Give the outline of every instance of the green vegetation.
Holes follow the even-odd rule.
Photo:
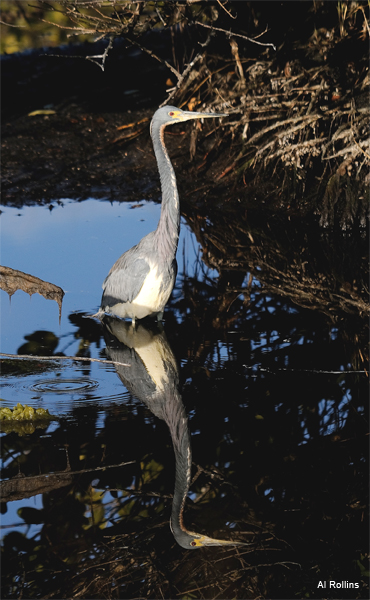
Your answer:
[[[30,406],[24,405],[17,403],[13,410],[7,407],[0,408],[0,421],[25,421],[44,419],[50,419],[54,418],[47,409],[40,408],[36,409]]]
[[[13,410],[7,407],[0,408],[0,430],[5,433],[14,432],[21,436],[33,434],[37,428],[46,428],[51,420],[56,420],[55,416],[51,415],[47,409],[40,408],[36,409],[30,406],[17,403]]]

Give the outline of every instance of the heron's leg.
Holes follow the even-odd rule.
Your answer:
[[[135,327],[135,317],[132,317],[132,326]]]
[[[157,321],[158,323],[162,323],[163,315],[163,310],[162,312],[158,312],[157,315]]]

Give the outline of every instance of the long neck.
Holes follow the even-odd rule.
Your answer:
[[[160,219],[155,233],[155,237],[160,256],[164,259],[170,261],[174,259],[177,249],[180,225],[180,215],[179,198],[177,189],[175,173],[166,149],[164,143],[164,125],[156,126],[152,124],[151,133],[153,145],[158,167],[160,178],[162,194],[162,203]]]
[[[165,413],[165,420],[169,428],[173,444],[175,456],[175,485],[171,516],[171,528],[176,538],[181,535],[185,528],[183,522],[183,511],[190,483],[191,473],[191,465],[192,461],[191,452],[190,436],[188,428],[188,421],[181,397],[177,390],[173,390],[171,400],[166,404]]]

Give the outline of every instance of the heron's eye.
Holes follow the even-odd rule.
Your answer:
[[[171,110],[168,114],[170,115],[168,116],[172,116],[171,117],[175,115],[176,114],[172,111]]]
[[[189,544],[192,546],[196,546],[196,542],[194,541],[193,541]]]

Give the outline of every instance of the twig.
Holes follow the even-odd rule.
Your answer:
[[[113,36],[110,36],[108,44],[103,54],[97,55],[83,56],[75,55],[69,56],[57,54],[42,54],[41,56],[55,57],[73,59],[77,59],[75,58],[86,60],[98,65],[104,73],[105,67],[105,62],[109,51],[112,47],[113,43]],[[94,59],[101,59],[102,63],[96,62],[98,61]]]
[[[236,19],[237,17],[232,15],[225,7],[220,0],[217,0],[217,2],[228,15],[229,16],[231,17],[229,18]]]
[[[353,157],[358,155],[360,150],[368,157],[366,158],[370,158],[368,154],[363,149],[356,141],[357,140],[352,140],[355,142],[351,146],[347,146],[336,153],[331,155],[332,156],[324,157],[323,156],[323,160],[330,160],[334,158],[348,154],[354,155],[353,156]],[[363,140],[362,144],[366,147],[370,145],[370,141]]]
[[[281,148],[274,153],[273,154],[269,154],[268,159],[270,161],[284,154],[288,154],[291,155],[296,152],[322,143],[322,139],[316,138],[314,139],[304,141],[306,142],[302,142],[295,144],[290,144],[288,148],[286,147]],[[261,153],[266,149],[266,145],[261,151]],[[257,151],[256,158],[259,154]]]
[[[233,36],[234,37],[239,37],[253,43],[263,46],[268,47],[272,47],[275,52],[276,50],[276,46],[272,43],[266,43],[260,42],[255,39],[247,37],[247,36],[235,33],[231,31],[228,31],[224,29],[215,27],[216,26],[205,24],[206,23],[197,22],[197,25],[210,29],[214,31],[218,31],[224,33],[229,37]]]
[[[202,59],[204,55],[203,53],[198,53],[196,57],[189,63],[180,76],[176,85],[171,91],[165,102],[161,106],[166,104],[173,98],[185,79],[196,63]],[[213,35],[211,31],[205,42],[200,44],[205,49],[209,44]],[[209,76],[205,79],[207,80]],[[192,93],[195,94],[195,92]]]
[[[0,357],[6,357],[16,359],[26,359],[38,361],[68,360],[90,362],[97,362],[107,364],[121,365],[122,366],[130,367],[131,365],[126,363],[122,363],[117,361],[98,359],[93,358],[70,356],[46,356],[24,355],[19,355],[4,353],[0,353]]]
[[[283,131],[283,135],[288,135],[286,134],[291,133],[297,129],[306,126],[307,121],[312,122],[322,118],[318,115],[299,115],[301,116],[285,119],[287,120],[277,122],[270,126],[258,132],[254,135],[248,140],[248,144],[250,144],[260,137],[273,130],[277,128],[282,127],[286,128],[287,124],[292,123],[296,123],[302,121],[303,123],[295,128],[288,130]]]
[[[166,104],[173,98],[183,82],[185,78],[189,72],[197,62],[201,59],[203,55],[202,54],[198,54],[194,59],[195,60],[191,61],[181,75],[179,76],[178,81],[176,85],[171,91],[165,102],[160,105],[161,106],[165,105]]]
[[[339,375],[348,374],[363,374],[368,372],[365,370],[341,370],[333,371],[335,370],[312,369],[307,369],[285,368],[277,368],[272,369],[268,367],[252,366],[246,365],[244,363],[243,367],[248,370],[256,370],[259,372],[266,372],[274,374],[278,371],[281,372],[297,372],[304,373],[327,374]]]
[[[360,145],[353,136],[353,141],[360,150],[361,150],[368,160],[370,160],[370,156]],[[369,143],[366,144],[369,145]],[[366,143],[365,141],[364,144]]]
[[[136,41],[131,39],[126,36],[125,38],[129,43],[138,47],[144,52],[146,53],[153,58],[162,63],[165,64],[168,69],[170,69],[173,74],[179,79],[181,78],[181,74],[167,61],[166,60],[159,57],[153,52],[147,48],[146,48],[140,44]]]
[[[9,23],[3,22],[5,21],[0,20],[0,24],[4,25],[8,27],[13,27],[18,29],[19,28],[25,28],[28,26],[24,25],[23,26],[21,25],[16,25]]]
[[[157,7],[157,5],[155,8],[157,15],[162,23],[165,28],[167,25],[164,20]]]
[[[51,475],[56,476],[64,476],[79,475],[84,474],[90,472],[100,471],[104,471],[112,468],[116,468],[137,463],[136,459],[131,461],[126,461],[116,464],[101,466],[92,467],[92,468],[81,469],[73,471],[68,469],[68,468],[63,471],[52,471],[48,473],[44,473],[37,475],[24,476],[27,481],[37,480],[50,477]],[[108,490],[103,489],[101,493],[106,493],[104,492]]]
[[[95,34],[97,33],[97,29],[88,29],[81,27],[72,27],[65,25],[59,25],[61,24],[51,22],[41,18],[39,20],[46,23],[46,24],[54,26],[60,29],[67,30],[72,30],[80,33],[77,34],[83,34],[87,35],[91,34]]]

